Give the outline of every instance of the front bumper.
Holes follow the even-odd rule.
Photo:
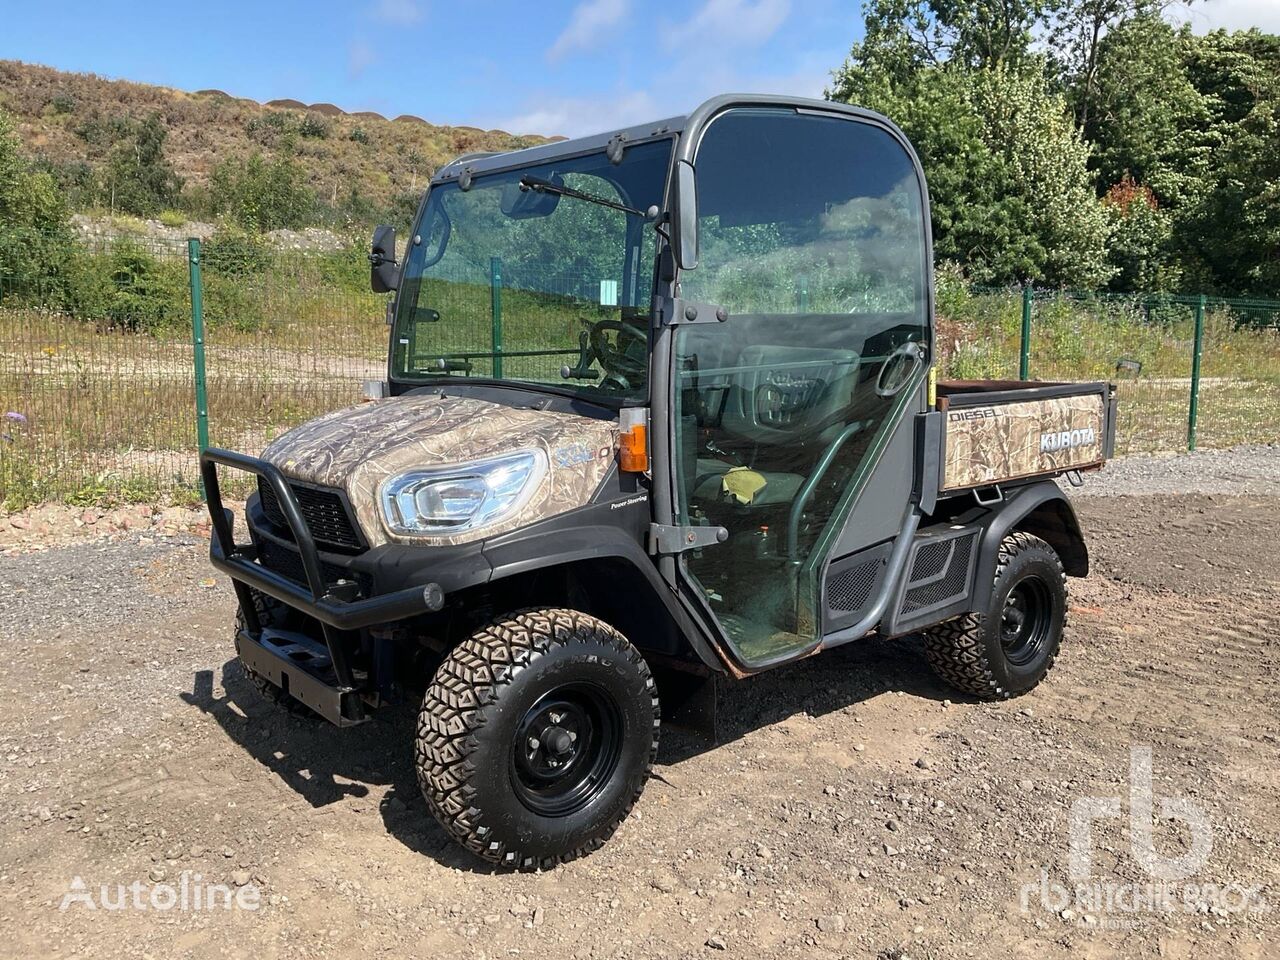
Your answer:
[[[245,665],[340,727],[367,720],[363,699],[370,693],[367,676],[358,683],[349,658],[349,631],[400,620],[439,610],[445,601],[444,589],[435,581],[416,580],[415,584],[363,597],[360,583],[339,573],[329,576],[334,564],[325,563],[306,524],[293,491],[277,467],[263,460],[212,447],[201,455],[201,473],[213,529],[210,546],[210,562],[232,579],[245,625],[235,638],[238,652]],[[261,476],[275,494],[291,535],[289,548],[297,552],[303,583],[261,564],[257,544],[237,544],[234,535],[234,514],[222,504],[218,474],[219,465]],[[324,643],[306,635],[263,628],[250,590],[257,590],[317,620],[321,628]]]

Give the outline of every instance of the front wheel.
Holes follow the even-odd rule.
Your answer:
[[[430,810],[455,839],[483,859],[511,868],[532,870],[577,857],[600,847],[625,818],[640,795],[656,757],[659,708],[655,685],[643,657],[617,630],[592,616],[566,609],[530,609],[498,619],[455,648],[438,669],[425,696],[419,717],[415,758],[419,783]]]
[[[985,611],[970,613],[925,631],[925,656],[937,675],[958,690],[984,700],[1006,699],[1026,692],[1037,685],[1050,670],[1058,652],[1066,621],[1067,601],[1066,577],[1059,557],[1050,544],[1030,534],[1018,531],[1002,540],[990,601]]]

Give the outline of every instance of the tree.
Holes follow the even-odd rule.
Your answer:
[[[6,228],[39,231],[56,230],[65,226],[68,213],[53,178],[49,173],[35,171],[20,153],[20,144],[12,123],[7,114],[0,110],[0,221]]]
[[[1206,102],[1189,80],[1186,64],[1197,41],[1187,29],[1179,31],[1155,13],[1130,19],[1107,34],[1098,49],[1092,104],[1082,129],[1094,148],[1093,165],[1105,190],[1130,177],[1152,189],[1161,207],[1177,207],[1194,193],[1210,152],[1200,132],[1207,118]]]
[[[1230,293],[1245,293],[1273,297],[1280,296],[1280,37],[1253,30],[1233,33],[1216,32],[1195,40],[1187,65],[1188,77],[1205,101],[1206,121],[1201,134],[1204,151],[1200,188],[1191,195],[1175,222],[1175,242],[1192,278],[1200,287]]]
[[[12,296],[44,303],[56,301],[60,297],[62,272],[70,247],[70,234],[65,201],[50,173],[34,170],[20,153],[17,135],[7,114],[0,110],[0,301]]]
[[[1161,207],[1153,191],[1127,174],[1104,197],[1103,202],[1111,227],[1111,240],[1108,252],[1108,259],[1117,272],[1111,283],[1116,289],[1130,291],[1166,291],[1178,289],[1182,271],[1172,253],[1172,236],[1173,222],[1169,211]]]
[[[886,113],[902,126],[921,157],[929,185],[936,257],[961,264],[980,283],[1038,282],[1078,286],[1103,284],[1113,271],[1106,263],[1107,218],[1099,203],[1087,165],[1088,148],[1077,133],[1063,97],[1050,93],[1044,74],[1028,61],[1018,68],[993,65],[976,69],[950,60],[933,66],[901,29],[881,24],[867,30],[872,45],[857,45],[836,78],[831,95]]]
[[[1080,128],[1086,128],[1091,118],[1098,93],[1099,80],[1108,74],[1101,62],[1102,47],[1116,30],[1136,19],[1163,21],[1161,13],[1171,0],[1056,0],[1047,34],[1048,46],[1055,71],[1069,95]],[[1188,6],[1196,0],[1183,0]]]
[[[183,184],[164,154],[164,143],[167,133],[164,123],[157,114],[153,114],[140,123],[132,123],[127,135],[118,140],[108,155],[105,177],[112,208],[140,216],[154,216],[162,210],[175,204]]]
[[[830,95],[835,99],[848,100],[853,88],[861,88],[868,82],[897,89],[910,82],[918,71],[946,64],[976,70],[1023,67],[1035,60],[1030,51],[1034,37],[1046,30],[1052,4],[1061,0],[868,0],[864,7],[866,32],[863,40],[855,44],[845,64],[836,72]]]
[[[1104,284],[1114,272],[1105,261],[1109,230],[1105,213],[1097,199],[1093,177],[1088,168],[1089,147],[1080,136],[1062,97],[1050,93],[1042,76],[991,69],[975,76],[975,107],[985,122],[985,142],[1001,160],[1008,178],[1003,191],[1026,202],[1030,215],[1024,227],[1044,250],[1029,278],[1057,285],[1094,287]]]
[[[218,212],[225,213],[245,228],[264,231],[285,228],[297,228],[306,224],[315,207],[315,195],[306,185],[304,171],[290,155],[284,155],[268,160],[256,152],[245,161],[225,160],[213,172],[210,192],[213,205]]]

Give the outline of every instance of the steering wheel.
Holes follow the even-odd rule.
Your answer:
[[[879,370],[875,386],[876,394],[882,397],[892,397],[901,391],[911,379],[924,358],[924,350],[916,341],[909,341],[900,345],[890,353]]]
[[[636,377],[643,377],[647,372],[647,347],[645,331],[632,324],[617,320],[607,319],[595,322],[589,329],[590,347],[607,375],[632,383]]]

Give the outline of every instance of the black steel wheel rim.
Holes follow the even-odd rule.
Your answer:
[[[566,816],[589,805],[607,786],[618,767],[622,750],[622,716],[614,698],[602,688],[589,683],[575,683],[558,687],[543,695],[525,714],[517,728],[512,751],[512,780],[515,793],[524,805],[537,814],[550,817]]]
[[[1006,596],[1000,619],[1000,641],[1006,659],[1015,666],[1025,666],[1035,661],[1047,646],[1052,628],[1053,616],[1052,596],[1047,584],[1040,577],[1032,575],[1018,581]]]

